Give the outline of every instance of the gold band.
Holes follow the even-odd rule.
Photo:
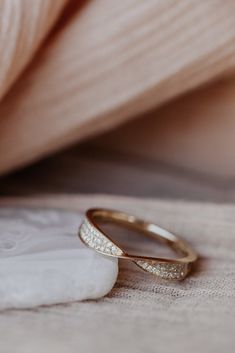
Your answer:
[[[103,254],[133,261],[137,265],[144,270],[164,279],[173,279],[182,280],[188,273],[192,265],[197,259],[197,255],[193,249],[188,244],[171,233],[155,224],[150,223],[123,212],[105,209],[89,209],[86,213],[86,217],[79,229],[79,235],[81,239],[86,245]],[[176,253],[181,255],[182,257],[175,259],[160,258],[127,254],[126,252],[101,229],[98,223],[100,221],[110,223],[120,224],[124,226],[138,231],[146,235],[154,236],[155,239],[164,243],[172,248]]]

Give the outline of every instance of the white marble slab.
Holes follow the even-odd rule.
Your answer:
[[[112,288],[116,280],[118,271],[118,262],[114,259],[102,256],[87,248],[83,245],[77,235],[77,230],[82,218],[82,214],[58,210],[15,208],[1,208],[0,213],[0,309],[15,308],[30,308],[35,306],[69,302],[88,299],[97,299],[107,294]]]

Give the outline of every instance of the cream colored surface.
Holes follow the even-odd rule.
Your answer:
[[[120,2],[112,0],[85,1],[78,9],[74,6],[73,14],[58,27],[50,41],[45,44],[32,65],[17,83],[0,106],[0,148],[1,158],[0,169],[2,173],[23,165],[70,144],[115,126],[126,120],[157,106],[176,96],[230,72],[234,68],[235,58],[235,32],[234,21],[235,5],[233,1],[168,1],[154,0],[146,2],[135,0]]]
[[[106,297],[95,302],[87,302],[41,308],[36,311],[14,311],[2,313],[0,322],[1,348],[4,352],[14,353],[16,345],[19,353],[27,352],[44,353],[45,349],[59,353],[65,352],[74,353],[78,351],[104,353],[125,351],[135,353],[163,351],[167,353],[187,351],[194,353],[216,353],[234,351],[235,297],[235,236],[235,209],[233,205],[220,205],[152,200],[118,197],[93,196],[88,197],[80,196],[70,197],[66,195],[58,197],[54,196],[20,200],[1,200],[1,205],[54,207],[84,211],[87,207],[96,206],[110,207],[127,211],[156,222],[160,225],[181,235],[193,245],[200,255],[200,261],[191,276],[181,283],[161,283],[155,278],[126,263],[121,263],[121,268],[117,283],[112,292]]]

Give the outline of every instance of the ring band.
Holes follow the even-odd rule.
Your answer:
[[[90,209],[86,212],[86,216],[79,229],[79,235],[83,243],[100,253],[105,255],[133,261],[136,265],[145,271],[153,274],[163,279],[180,280],[184,279],[189,272],[193,263],[197,260],[197,254],[186,242],[180,239],[173,234],[155,224],[150,223],[123,212],[105,209],[100,209]],[[183,257],[175,259],[162,258],[134,255],[129,255],[114,241],[100,227],[97,221],[118,224],[138,231],[146,235],[154,237],[157,240],[163,242]]]

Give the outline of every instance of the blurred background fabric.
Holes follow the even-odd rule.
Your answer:
[[[0,49],[1,53],[0,64],[0,97],[1,99],[15,82],[19,76],[35,55],[35,54],[60,14],[66,2],[65,0],[58,0],[55,2],[51,0],[35,0],[33,3],[29,0],[3,0],[0,4]]]

